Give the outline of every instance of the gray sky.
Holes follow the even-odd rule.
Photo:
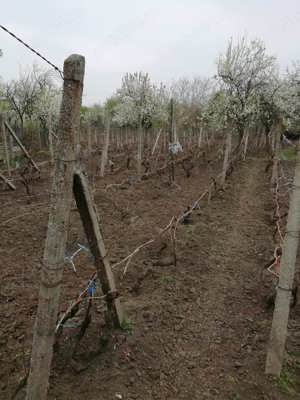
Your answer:
[[[72,53],[80,53],[86,57],[86,71],[84,97],[83,102],[87,104],[102,101],[120,86],[122,74],[141,70],[147,72],[155,82],[168,81],[181,76],[213,76],[216,70],[215,64],[219,53],[224,50],[230,37],[236,38],[245,34],[250,38],[258,37],[264,40],[270,53],[277,56],[282,68],[290,64],[292,60],[300,59],[300,0],[126,0],[53,0],[49,1],[33,0],[10,0],[1,5],[1,24],[12,30],[57,65],[61,67],[65,58]],[[0,76],[6,80],[17,77],[20,69],[35,63],[46,65],[0,29],[0,47],[5,55],[0,61]]]

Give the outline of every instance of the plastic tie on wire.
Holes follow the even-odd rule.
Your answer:
[[[96,289],[96,283],[94,279],[93,281],[91,281],[88,287],[88,293],[89,297],[93,297],[94,295],[94,293]]]
[[[169,143],[169,150],[171,153],[176,154],[183,151],[181,144],[178,142],[172,142],[174,143]]]
[[[76,267],[74,262],[75,258],[79,253],[83,251],[87,253],[92,259],[93,257],[93,256],[89,248],[85,245],[79,242],[76,243],[78,248],[72,253],[68,252],[67,253],[65,256],[65,260],[69,262],[70,263],[72,267],[74,272],[77,273]]]

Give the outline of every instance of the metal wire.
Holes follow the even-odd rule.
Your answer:
[[[58,71],[62,79],[64,79],[63,73],[56,65],[51,62],[37,51],[30,46],[17,36],[5,27],[4,26],[0,24],[0,28],[10,35],[22,44],[32,52],[35,54],[47,63],[53,68],[57,71]]]

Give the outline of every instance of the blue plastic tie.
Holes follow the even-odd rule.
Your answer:
[[[93,297],[94,293],[96,289],[96,283],[93,279],[92,283],[91,281],[88,287],[88,295],[91,297]]]

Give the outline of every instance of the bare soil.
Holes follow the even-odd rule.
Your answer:
[[[263,269],[272,257],[274,248],[272,215],[274,206],[270,190],[269,175],[264,171],[268,160],[261,156],[256,156],[238,164],[229,179],[225,191],[218,191],[209,206],[205,200],[193,214],[189,223],[180,225],[177,234],[177,265],[173,264],[170,241],[168,237],[141,251],[128,266],[127,273],[123,276],[124,263],[114,270],[127,318],[122,330],[112,332],[106,329],[104,321],[105,304],[102,299],[94,299],[91,323],[74,353],[74,336],[78,327],[75,319],[68,322],[60,339],[55,354],[50,382],[49,399],[88,399],[92,400],[169,399],[271,400],[300,399],[300,375],[299,304],[292,310],[289,330],[287,363],[281,379],[270,379],[263,374],[272,313],[264,301],[270,290],[263,279]],[[33,185],[34,196],[25,195],[23,186],[18,185],[17,192],[1,192],[0,305],[0,351],[1,359],[0,380],[0,399],[10,399],[29,366],[33,326],[38,298],[39,271],[47,227],[50,181],[48,171],[44,168],[41,180]],[[136,183],[133,170],[128,182],[128,172],[123,170],[97,181],[94,195],[111,264],[117,263],[139,245],[155,236],[170,220],[172,216],[184,212],[201,194],[210,182],[210,177],[220,172],[221,162],[208,166],[204,163],[194,168],[191,178],[186,178],[181,170],[177,169],[176,186],[169,187],[166,175]],[[75,260],[77,276],[67,262],[65,267],[61,304],[62,313],[86,285],[94,270],[90,257],[82,252]],[[71,217],[68,252],[74,251],[77,241],[84,243],[85,239],[75,206]],[[20,390],[16,398],[24,399],[24,390]],[[102,297],[98,283],[95,297]],[[123,182],[120,186],[106,186]]]

